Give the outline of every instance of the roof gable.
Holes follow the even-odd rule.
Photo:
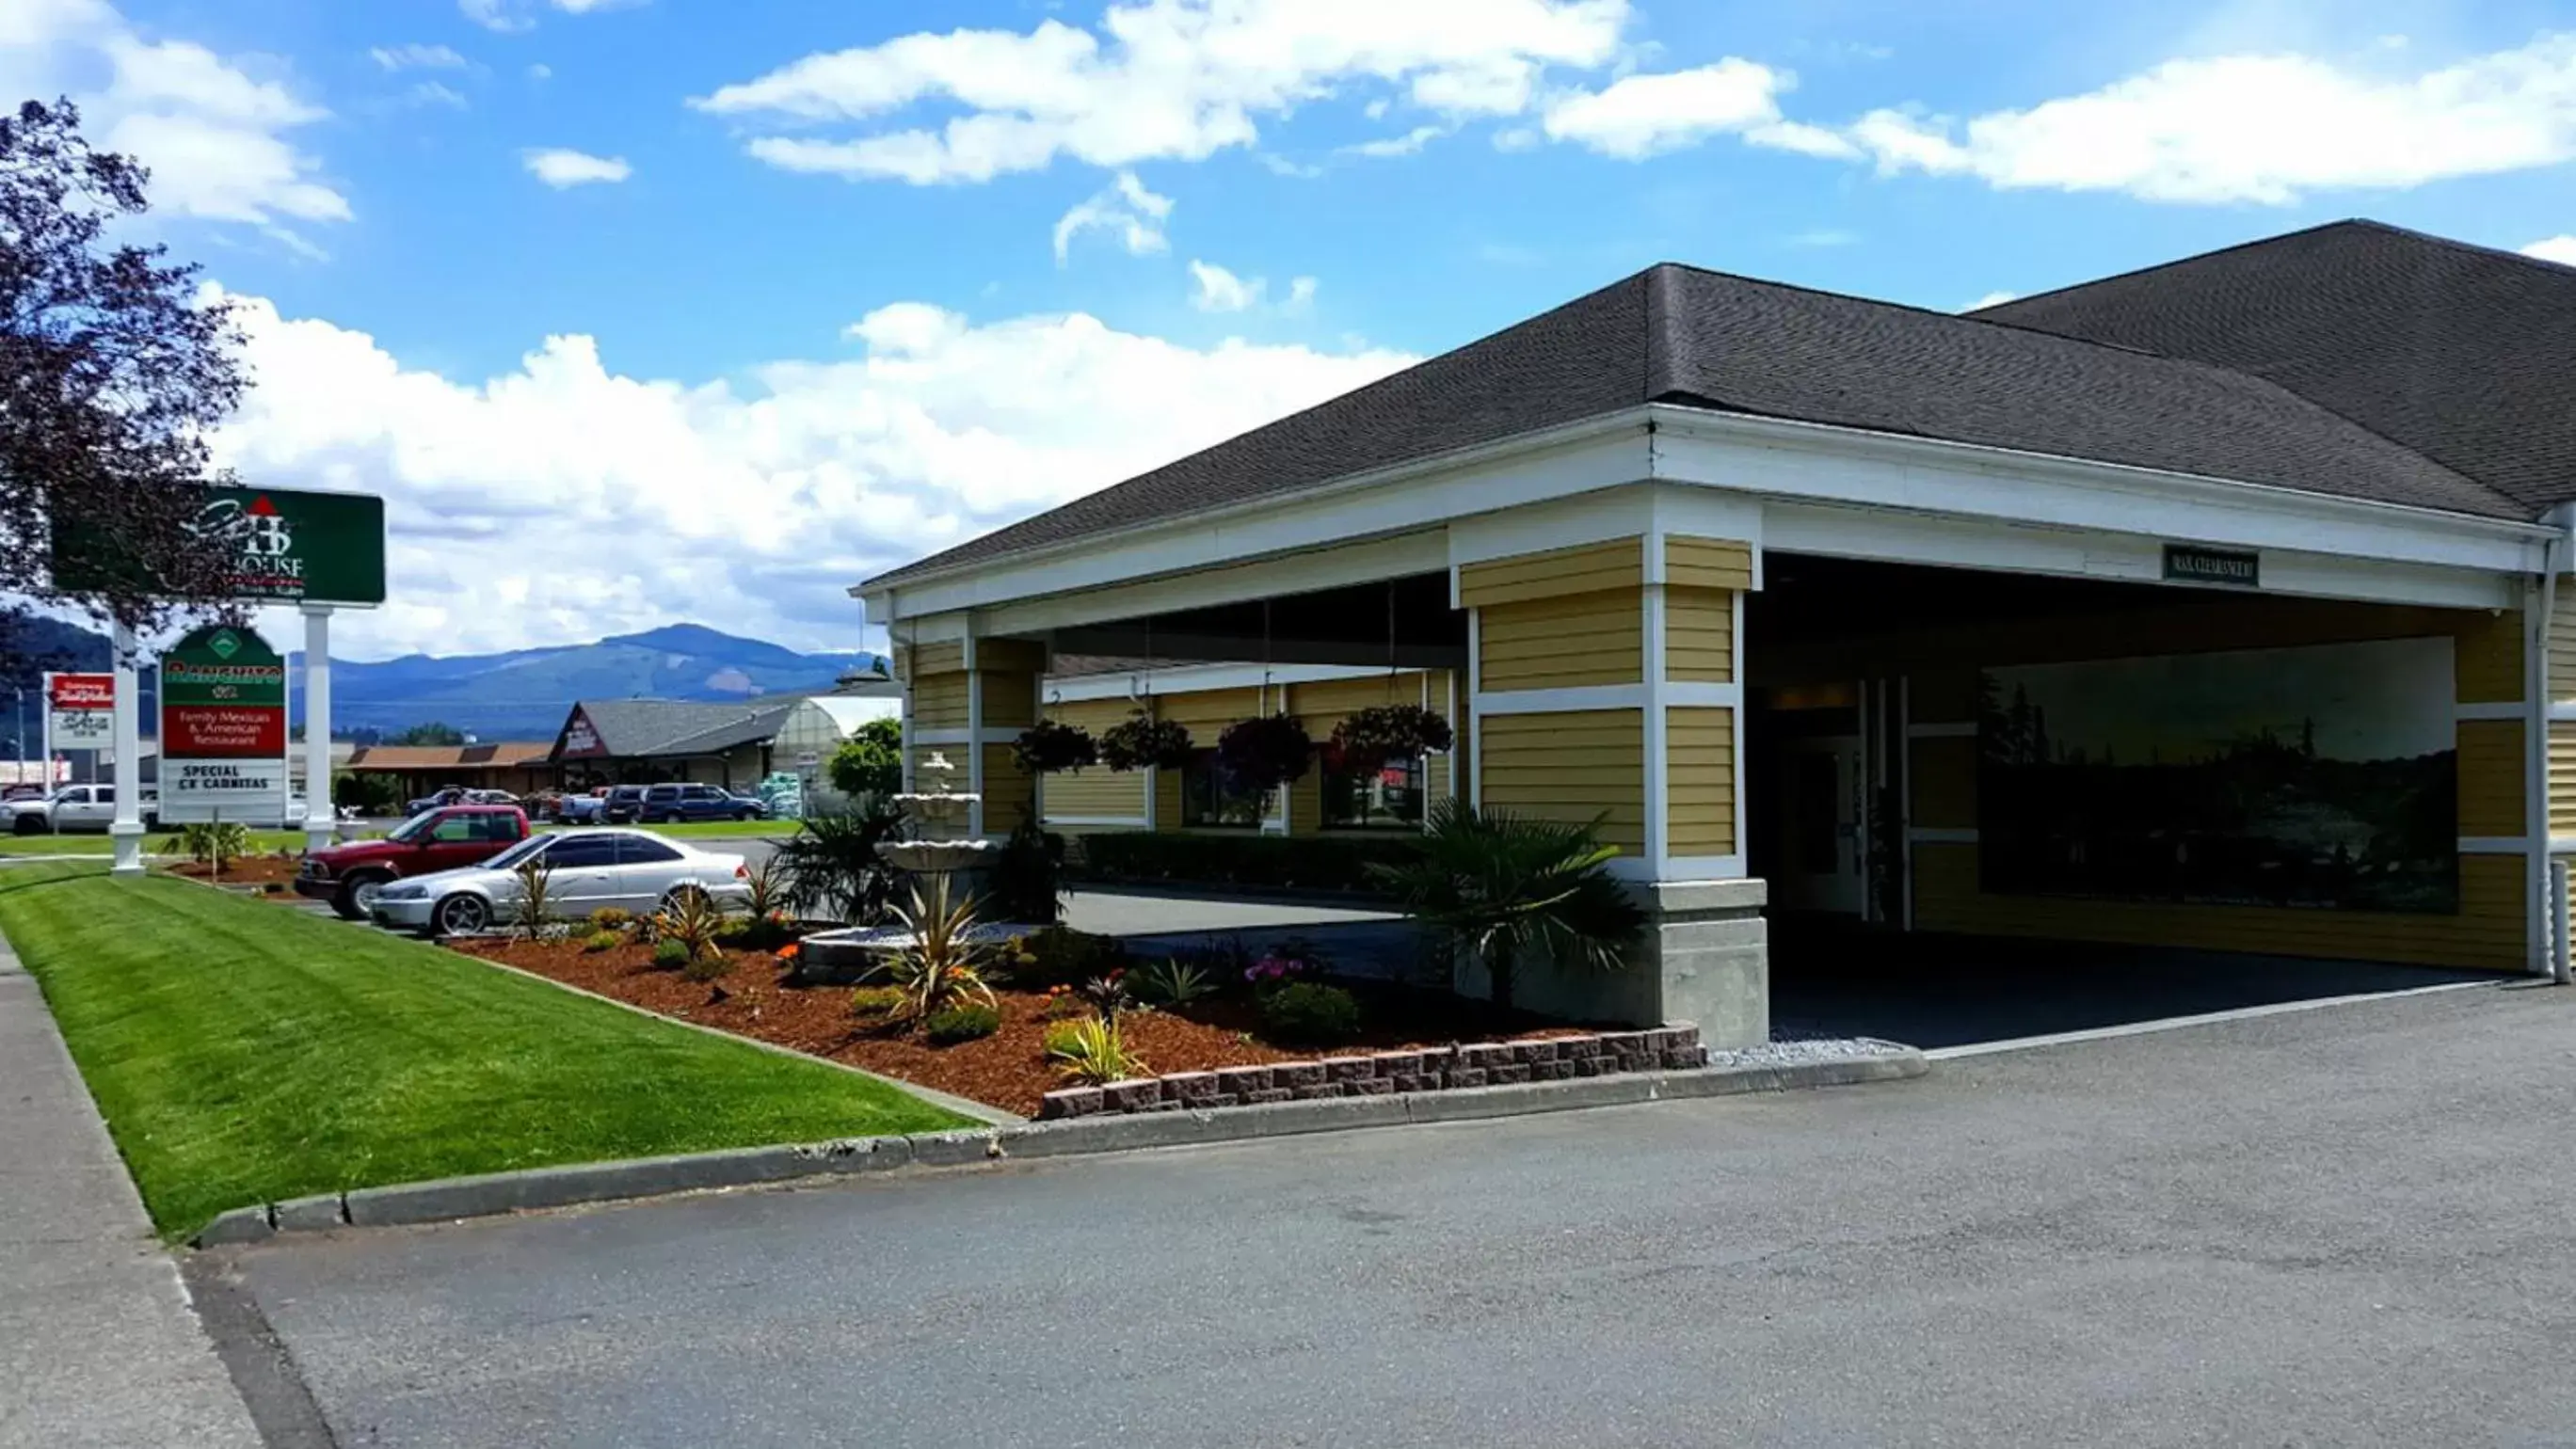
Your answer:
[[[2576,269],[2367,221],[2344,221],[2002,304],[1976,316],[2176,357],[2194,358],[2264,377],[2513,499],[2526,518],[2576,496]]]

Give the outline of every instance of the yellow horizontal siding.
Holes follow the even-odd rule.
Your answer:
[[[1314,835],[1322,832],[1322,800],[1321,787],[1322,773],[1319,768],[1310,768],[1303,776],[1286,786],[1288,834],[1299,836]]]
[[[1643,601],[1641,591],[1633,588],[1485,607],[1478,615],[1479,687],[1488,692],[1643,682]]]
[[[1919,930],[2048,937],[2070,940],[2512,970],[2521,968],[2526,958],[2523,863],[2518,855],[2465,855],[2459,858],[2460,914],[2453,916],[1988,895],[1979,891],[1977,845],[1919,843],[1913,847],[1914,917]]]
[[[1458,570],[1459,605],[1474,608],[1525,602],[1565,595],[1641,586],[1643,579],[1643,537],[1632,537],[1463,565]]]
[[[1628,853],[1643,853],[1645,840],[1643,711],[1628,709],[1488,716],[1482,720],[1483,800],[1487,807],[1539,818],[1586,824],[1601,816],[1600,838]]]
[[[965,668],[963,642],[951,641],[913,645],[900,652],[909,678],[920,678],[935,675],[962,672]]]
[[[2552,722],[2548,735],[2549,770],[2548,791],[2550,830],[2554,837],[2576,836],[2576,722]]]
[[[2576,702],[2576,577],[2561,576],[2547,651],[2547,694],[2550,699]]]
[[[986,638],[977,640],[975,664],[976,669],[1015,673],[1043,673],[1048,664],[1046,646],[1036,641],[1006,638]]]
[[[985,776],[983,785],[984,821],[987,835],[999,837],[1016,828],[1035,803],[1035,778],[1020,771],[1013,760],[1011,746],[997,744],[985,746]]]
[[[1976,776],[1978,765],[1978,742],[1974,737],[1940,736],[1912,740],[1912,794],[1911,825],[1931,829],[1973,828],[1977,825]]]
[[[1327,738],[1346,716],[1361,710],[1390,705],[1422,706],[1425,698],[1424,672],[1416,670],[1367,677],[1299,683],[1289,687],[1291,708],[1312,737],[1319,742]],[[1428,707],[1445,717],[1448,707],[1444,683],[1432,691]]]
[[[1672,680],[1721,683],[1732,682],[1734,637],[1733,615],[1734,593],[1712,588],[1668,586],[1665,590],[1666,677]]]
[[[2524,699],[2524,665],[2523,614],[2517,609],[2494,614],[2464,612],[2455,631],[2455,668],[2458,702],[2512,702]]]
[[[916,728],[936,729],[965,728],[969,726],[969,692],[971,676],[960,672],[917,676],[911,683],[912,722]]]
[[[1043,793],[1045,813],[1050,821],[1060,816],[1114,816],[1142,821],[1145,809],[1145,775],[1141,771],[1120,773],[1097,765],[1077,771],[1060,773],[1045,777]]]
[[[1748,542],[1674,535],[1666,538],[1665,582],[1669,585],[1735,591],[1752,589],[1752,552]]]
[[[1737,851],[1734,716],[1730,708],[1669,708],[1666,713],[1667,803],[1667,850],[1672,855],[1729,855]]]
[[[2461,721],[2457,726],[2457,763],[2459,832],[2468,836],[2520,836],[2526,831],[2525,765],[2522,721]]]
[[[986,729],[1023,729],[1033,724],[1037,718],[1038,676],[1032,672],[1008,672],[979,668],[973,676],[983,690],[982,723]]]

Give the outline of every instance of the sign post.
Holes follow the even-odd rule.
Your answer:
[[[285,789],[286,697],[284,661],[255,631],[217,624],[191,632],[164,654],[161,667],[160,815],[166,821],[200,822],[250,814],[283,797]]]
[[[113,696],[113,812],[110,829],[113,852],[111,875],[123,877],[140,876],[144,870],[140,764],[138,642],[130,628],[120,623],[112,630]]]

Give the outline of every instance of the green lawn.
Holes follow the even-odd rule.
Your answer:
[[[105,833],[77,833],[56,835],[0,835],[0,856],[86,856],[109,857],[114,850],[110,839]],[[302,851],[305,837],[301,831],[254,831],[249,833],[253,852]],[[148,835],[145,839],[146,858],[158,858],[181,836],[174,830]]]
[[[98,865],[65,862],[0,871],[0,927],[37,978],[160,1230],[178,1239],[226,1208],[348,1188],[562,1163],[972,1125],[878,1081],[658,1021],[508,973],[466,957],[162,877],[113,882]]]

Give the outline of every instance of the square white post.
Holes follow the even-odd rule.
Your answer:
[[[119,623],[112,631],[114,682],[113,728],[115,756],[113,771],[114,806],[110,834],[113,847],[112,875],[134,878],[144,873],[143,847],[144,827],[141,817],[138,645],[131,629]]]
[[[305,623],[305,678],[306,700],[305,733],[307,783],[307,811],[303,824],[308,852],[322,850],[334,844],[336,816],[331,797],[332,736],[331,675],[329,660],[329,626],[332,610],[329,606],[308,605],[303,608]]]

